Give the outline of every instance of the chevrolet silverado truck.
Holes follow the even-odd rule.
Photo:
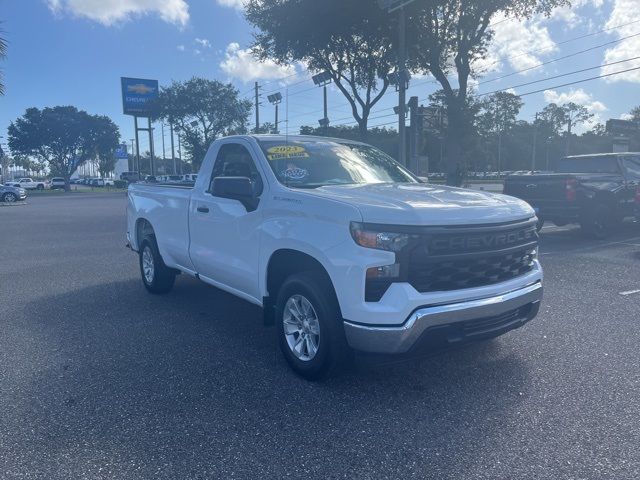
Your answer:
[[[533,173],[509,176],[505,181],[503,193],[526,200],[535,210],[539,221],[538,227],[541,228],[544,221],[550,221],[559,226],[574,223],[580,224],[585,233],[596,238],[604,238],[627,217],[635,217],[640,203],[640,153],[611,153],[565,157],[559,160],[554,173]]]
[[[214,141],[206,154],[194,186],[135,183],[128,186],[127,245],[138,254],[142,282],[150,293],[161,294],[170,291],[178,273],[190,275],[263,308],[265,324],[275,324],[279,345],[286,360],[297,373],[309,379],[321,378],[346,359],[352,349],[386,354],[401,353],[433,343],[453,344],[494,337],[520,326],[536,316],[542,296],[542,271],[537,258],[536,215],[526,202],[509,196],[421,183],[418,178],[375,147],[350,141],[302,136],[231,136]]]

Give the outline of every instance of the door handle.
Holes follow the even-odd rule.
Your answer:
[[[201,207],[197,207],[197,211],[201,213],[209,213],[209,208],[207,207],[199,206]]]

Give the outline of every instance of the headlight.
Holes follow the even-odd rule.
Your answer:
[[[362,224],[358,222],[351,222],[350,227],[351,234],[354,240],[359,245],[368,248],[397,252],[403,249],[409,243],[409,235],[403,233],[379,231],[368,229]]]

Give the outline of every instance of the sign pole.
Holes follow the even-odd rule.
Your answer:
[[[151,125],[151,118],[147,116],[148,124],[149,141],[150,155],[150,163],[151,175],[154,176],[155,174],[154,156],[153,139],[153,131]]]
[[[142,179],[141,178],[140,173],[140,165],[139,144],[139,136],[138,129],[139,131],[138,122],[138,117],[134,116],[135,137],[136,153],[136,170],[138,174],[138,180]]]

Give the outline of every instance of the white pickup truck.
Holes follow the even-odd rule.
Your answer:
[[[342,140],[301,136],[231,136],[215,141],[208,150],[194,187],[138,183],[129,185],[127,245],[138,254],[143,283],[152,294],[169,292],[178,273],[188,274],[264,308],[265,323],[275,323],[282,352],[294,371],[309,379],[322,377],[347,358],[349,350],[399,354],[429,343],[455,343],[494,337],[524,324],[537,315],[542,295],[542,272],[537,257],[536,217],[529,204],[508,196],[423,183],[384,153],[366,144]]]

